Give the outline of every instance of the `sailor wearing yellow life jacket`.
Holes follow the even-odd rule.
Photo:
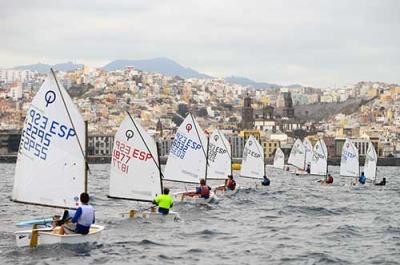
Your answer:
[[[164,215],[166,215],[169,213],[169,209],[172,207],[174,202],[172,198],[169,194],[169,190],[168,188],[164,188],[163,190],[163,194],[158,195],[153,201],[153,204],[156,204],[158,207],[158,212]]]

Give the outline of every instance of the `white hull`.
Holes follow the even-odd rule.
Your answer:
[[[270,186],[263,185],[260,183],[256,183],[255,185],[255,189],[260,190],[268,189]]]
[[[236,194],[240,189],[240,188],[238,185],[233,191],[231,190],[225,190],[217,189],[213,192],[217,195],[220,196],[232,196]]]
[[[124,214],[123,215],[124,218],[139,218],[155,220],[170,220],[177,221],[182,220],[177,212],[169,211],[170,212],[166,215],[160,214],[162,213],[147,211],[140,211],[132,210],[131,212]],[[133,214],[132,211],[135,211]]]
[[[210,196],[208,199],[200,198],[200,195],[190,196],[185,196],[185,193],[187,192],[181,192],[173,194],[174,200],[176,202],[190,202],[196,204],[207,204],[211,202],[215,199],[216,199],[216,196],[211,192]]]
[[[309,175],[306,171],[300,170],[295,170],[294,172],[290,172],[291,174],[300,175],[302,176]]]
[[[95,242],[99,240],[101,236],[101,232],[104,230],[104,226],[96,225],[92,225],[89,234],[85,235],[77,234],[68,234],[62,235],[54,233],[52,228],[42,228],[36,229],[38,232],[38,245],[67,244],[73,244],[90,243]],[[31,237],[32,233],[32,230],[25,230],[23,231],[19,231],[15,232],[16,238],[16,242],[18,247],[25,247],[30,246]]]

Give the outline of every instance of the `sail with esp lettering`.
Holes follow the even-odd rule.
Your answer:
[[[210,136],[209,140],[208,155],[208,166],[207,179],[227,179],[227,176],[231,174],[231,155],[230,144],[223,134],[220,130],[216,129]]]
[[[157,147],[154,140],[143,128],[138,121],[127,115],[121,124],[115,136],[112,154],[109,194],[110,197],[143,201],[152,201],[157,195],[161,194],[161,185]]]
[[[35,96],[26,114],[17,158],[13,190],[12,195],[12,200],[19,202],[49,206],[69,208],[77,208],[79,204],[79,195],[85,191],[85,173],[86,169],[85,156],[85,126],[83,118],[67,92],[56,79],[55,74],[50,73],[47,77]]]
[[[263,149],[255,137],[251,135],[248,139],[246,143],[243,151],[243,155],[241,167],[241,176],[244,177],[262,179],[264,175],[264,154]]]
[[[342,151],[340,169],[340,175],[344,176],[355,177],[359,176],[360,172],[359,171],[359,157],[358,150],[351,141],[350,139],[346,138]]]
[[[327,175],[327,158],[328,160],[327,154],[327,148],[325,144],[323,139],[319,139],[315,145],[314,147],[313,154],[311,162],[311,169],[310,174],[317,175],[323,175],[323,176]]]
[[[297,139],[293,145],[288,159],[288,164],[290,164],[298,168],[299,169],[304,170],[305,164],[305,148],[301,140],[299,139]]]
[[[200,179],[205,178],[206,173],[207,141],[207,137],[190,112],[179,127],[172,143],[165,170],[165,175],[164,173],[165,180],[192,183],[199,183]]]

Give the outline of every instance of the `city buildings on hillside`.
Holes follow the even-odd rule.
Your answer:
[[[234,158],[240,158],[247,138],[251,133],[263,144],[266,159],[271,159],[277,147],[281,147],[284,151],[290,148],[295,139],[307,137],[313,139],[324,138],[331,156],[338,156],[341,150],[340,145],[345,137],[351,138],[359,149],[361,156],[365,154],[368,142],[371,140],[380,156],[393,156],[400,153],[400,89],[399,85],[374,82],[361,82],[354,85],[332,89],[322,89],[306,87],[259,89],[229,83],[221,79],[185,79],[140,71],[132,67],[109,72],[99,69],[84,67],[74,71],[57,73],[60,81],[73,98],[85,119],[89,121],[89,155],[111,155],[114,134],[127,111],[137,118],[145,128],[153,133],[155,138],[160,142],[161,155],[167,155],[177,127],[188,111],[195,115],[201,127],[209,132],[216,128],[222,129],[232,144],[232,153]],[[43,82],[45,75],[27,70],[18,70],[2,69],[0,73],[0,131],[0,153],[17,153],[15,142],[18,142],[18,135],[22,127],[26,112],[37,90]],[[332,104],[344,102],[352,98],[361,98],[365,99],[356,112],[344,112],[321,121],[313,121],[300,113],[296,113],[296,107],[309,104]]]

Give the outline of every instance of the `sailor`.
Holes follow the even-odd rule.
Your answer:
[[[264,186],[269,186],[270,184],[270,180],[269,179],[265,174],[263,177],[263,181],[260,183]]]
[[[328,174],[326,179],[325,182],[327,184],[332,184],[334,180],[332,176],[330,175],[332,174]]]
[[[363,173],[362,171],[361,176],[359,176],[358,180],[360,184],[365,184],[366,180],[366,178],[364,174],[364,171]]]
[[[226,188],[228,191],[232,191],[235,190],[236,186],[236,184],[235,180],[234,180],[232,175],[228,175],[228,179],[226,184]]]
[[[172,198],[169,194],[169,188],[164,188],[163,190],[163,194],[158,195],[153,201],[153,204],[156,204],[158,207],[158,212],[164,215],[166,215],[169,213],[169,209],[172,207],[174,202]]]
[[[332,184],[333,182],[333,176],[332,178],[331,174],[328,173],[328,174],[325,180],[321,180],[317,181],[320,182],[322,184]]]
[[[375,185],[380,186],[385,186],[386,184],[386,178],[384,177],[381,182],[375,184]]]
[[[201,179],[200,182],[200,186],[198,187],[196,187],[196,194],[200,194],[200,197],[206,199],[208,199],[210,195],[211,187],[207,185],[205,179]]]
[[[307,165],[306,171],[309,175],[311,170],[310,164],[307,164]]]
[[[76,233],[85,235],[89,233],[91,224],[95,224],[95,215],[94,208],[88,204],[90,198],[88,194],[84,192],[80,196],[81,205],[75,212],[72,218],[73,219],[69,218],[66,220],[64,225],[62,225],[60,233],[62,234],[66,233],[67,234],[71,234]]]

